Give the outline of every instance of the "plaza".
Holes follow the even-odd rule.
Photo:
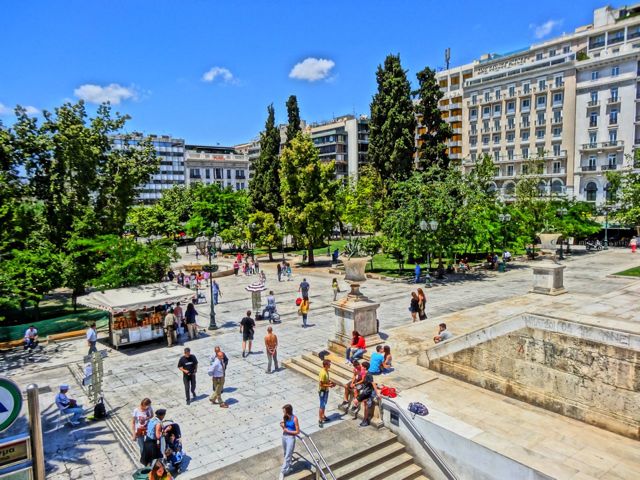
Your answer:
[[[196,401],[187,406],[177,363],[182,351],[181,345],[168,348],[162,343],[152,343],[115,350],[101,342],[99,349],[107,349],[103,391],[112,416],[107,422],[89,422],[70,431],[69,427],[56,428],[57,417],[52,401],[59,383],[71,383],[71,394],[87,405],[77,380],[87,346],[81,341],[66,342],[43,362],[2,361],[4,373],[22,385],[35,382],[42,390],[41,403],[44,419],[47,477],[57,479],[130,477],[139,451],[130,438],[131,413],[143,397],[152,398],[154,408],[167,408],[167,417],[181,425],[188,462],[180,478],[196,478],[279,446],[281,405],[291,403],[305,433],[317,432],[317,397],[315,381],[286,368],[267,376],[263,340],[268,322],[258,321],[252,354],[242,359],[239,321],[251,306],[249,294],[244,289],[254,278],[250,276],[229,276],[218,279],[223,297],[216,307],[218,330],[208,331],[195,340],[185,342],[200,361]],[[396,369],[411,372],[411,377],[424,379],[398,397],[404,400],[428,399],[443,417],[472,423],[466,412],[492,410],[490,398],[499,405],[501,396],[442,376],[415,364],[420,353],[430,347],[439,322],[445,320],[455,336],[517,312],[562,310],[546,297],[528,293],[532,280],[530,262],[517,262],[505,273],[490,272],[451,281],[427,290],[428,320],[413,325],[407,307],[413,284],[370,278],[361,289],[379,303],[380,334],[392,348]],[[292,282],[277,282],[273,264],[261,263],[267,274],[267,288],[274,290],[282,323],[273,326],[279,340],[279,362],[325,348],[334,331],[332,276],[323,266],[315,269],[295,268]],[[608,276],[633,265],[628,250],[614,249],[592,255],[578,250],[566,263],[565,284],[570,293],[554,301],[577,314],[597,311],[601,317],[628,324],[640,320],[637,303],[599,302],[633,284],[633,280]],[[507,453],[520,445],[504,427],[526,410],[531,418],[544,418],[556,425],[569,425],[579,435],[614,438],[620,452],[636,442],[516,401],[521,406],[511,414],[501,406],[502,422],[483,421],[487,429],[502,427],[490,435],[497,440],[497,432],[504,436],[499,442]],[[206,366],[216,344],[230,357],[223,397],[230,407],[227,411],[209,403],[210,381],[206,374]],[[310,328],[302,329],[295,302],[302,277],[310,283]],[[332,392],[328,412],[338,422],[343,421],[336,408],[342,393]],[[615,475],[606,475],[597,478],[628,478],[638,467],[628,463]],[[209,303],[197,305],[199,326],[207,327]],[[435,376],[445,379],[435,383],[425,382]],[[520,462],[527,463],[527,455],[521,452]],[[488,441],[490,448],[501,449]],[[342,281],[343,296],[347,286]],[[576,454],[587,454],[578,448]]]

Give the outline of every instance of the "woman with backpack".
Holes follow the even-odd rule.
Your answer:
[[[161,449],[161,443],[163,432],[162,423],[166,414],[166,409],[157,409],[155,417],[148,421],[144,438],[144,442],[140,461],[143,465],[147,466],[152,464],[154,460],[164,458]]]

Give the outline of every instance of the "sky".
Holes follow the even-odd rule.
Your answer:
[[[72,100],[85,99],[91,112],[100,101],[110,100],[116,111],[132,116],[125,129],[150,134],[166,134],[186,139],[187,143],[233,145],[254,139],[265,124],[267,105],[274,103],[277,123],[286,123],[286,100],[291,93],[297,96],[303,120],[315,122],[346,114],[367,114],[376,89],[375,70],[388,53],[398,53],[415,87],[415,73],[426,66],[440,70],[444,65],[444,48],[451,48],[451,66],[469,63],[484,53],[504,53],[566,33],[592,22],[592,10],[606,4],[590,0],[485,1],[367,0],[317,1],[295,0],[44,0],[14,1],[1,1],[0,35],[4,45],[0,63],[0,121],[9,126],[15,118],[12,110],[17,103],[34,115]]]

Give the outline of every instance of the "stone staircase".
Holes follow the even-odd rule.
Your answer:
[[[332,361],[330,372],[330,379],[338,385],[332,392],[330,396],[331,405],[342,403],[343,397],[343,387],[352,379],[352,369],[351,365],[345,363],[345,358],[339,356],[330,351],[324,358]],[[298,357],[291,358],[284,361],[283,365],[288,368],[309,377],[317,382],[318,374],[322,366],[322,361],[317,351],[310,354],[304,354]],[[377,404],[373,410],[373,414],[370,420],[371,425],[377,428],[383,427]],[[386,377],[376,376],[376,383],[381,384]],[[336,407],[345,413],[351,414],[351,412],[346,412],[350,406],[345,407]],[[361,419],[365,409],[360,408],[357,414]],[[369,356],[365,355],[365,359]],[[328,409],[332,409],[329,405]]]

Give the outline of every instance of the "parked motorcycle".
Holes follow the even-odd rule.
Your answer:
[[[598,251],[599,251],[603,250],[603,246],[601,242],[598,240],[594,240],[596,241],[587,241],[585,245],[586,245],[586,250],[589,251],[593,250]]]

